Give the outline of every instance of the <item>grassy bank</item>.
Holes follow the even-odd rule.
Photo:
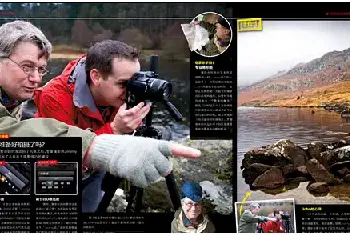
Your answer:
[[[264,99],[259,99],[258,97],[253,100],[246,102],[240,105],[247,106],[252,106],[275,107],[318,107],[323,104],[332,105],[338,105],[350,102],[350,81],[346,81],[344,82],[338,83],[326,86],[300,91],[296,91],[290,94],[275,94],[271,97]]]

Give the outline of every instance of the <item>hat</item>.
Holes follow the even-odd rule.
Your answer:
[[[189,182],[187,182],[183,184],[181,188],[181,198],[188,198],[195,202],[198,202],[202,200],[202,187],[197,183]]]
[[[220,16],[218,19],[217,23],[221,25],[226,28],[226,29],[231,30],[230,26],[227,20],[224,18]]]
[[[252,208],[260,208],[260,205],[257,203],[251,203],[249,207]]]

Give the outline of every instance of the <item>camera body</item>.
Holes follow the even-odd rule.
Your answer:
[[[136,106],[139,102],[161,102],[169,112],[172,117],[177,121],[182,121],[183,119],[181,114],[176,108],[170,101],[170,96],[172,92],[172,84],[165,80],[158,78],[157,68],[158,64],[158,56],[152,55],[150,59],[150,71],[141,71],[135,74],[128,82],[126,86],[127,104],[128,108]],[[152,118],[146,118],[146,125],[151,126],[150,119]]]
[[[127,98],[127,102],[129,106],[134,106],[141,102],[149,101],[154,102],[161,102],[168,101],[170,97],[172,91],[172,87],[171,83],[170,83],[165,80],[159,79],[157,74],[153,71],[140,71],[133,76],[128,82],[126,88]]]

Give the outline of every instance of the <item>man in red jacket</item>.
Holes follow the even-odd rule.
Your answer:
[[[283,233],[285,232],[282,227],[282,219],[281,214],[279,210],[274,210],[274,214],[275,220],[270,220],[265,223],[262,223],[261,227],[262,227],[264,233]]]
[[[150,105],[145,105],[141,103],[130,109],[126,109],[126,85],[128,81],[136,72],[140,71],[140,64],[138,60],[139,53],[136,49],[118,41],[107,40],[97,43],[89,49],[87,55],[73,61],[68,64],[61,75],[54,78],[43,87],[35,91],[34,98],[37,109],[36,117],[54,118],[70,125],[74,125],[84,129],[89,129],[93,131],[97,134],[125,134],[134,131],[140,124],[150,110]],[[82,203],[83,212],[95,212],[102,197],[101,188],[101,182],[106,172],[85,169],[89,172],[83,180]]]

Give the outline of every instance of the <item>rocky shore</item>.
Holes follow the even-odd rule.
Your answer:
[[[346,185],[350,185],[350,137],[347,137],[342,140],[331,143],[314,142],[302,147],[295,144],[289,140],[281,140],[273,144],[248,151],[244,156],[241,167],[243,177],[252,190],[257,189],[273,194],[278,194],[287,190],[297,188],[301,182],[309,182],[306,188],[313,196],[325,196],[331,191],[331,187],[337,187]]]

